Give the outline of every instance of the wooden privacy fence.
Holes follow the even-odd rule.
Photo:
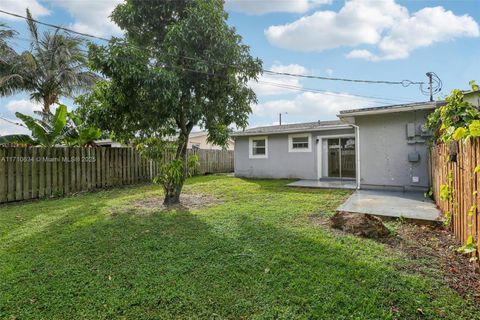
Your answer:
[[[451,217],[451,228],[456,238],[465,244],[471,235],[475,243],[479,244],[480,216],[479,218],[480,192],[476,192],[480,187],[480,173],[475,174],[475,168],[480,162],[480,138],[471,139],[466,142],[455,142],[450,145],[442,144],[435,146],[432,150],[432,189],[435,201],[441,210],[447,217]],[[441,199],[442,185],[443,187],[443,194],[445,199]],[[451,154],[455,154],[456,151],[456,157],[451,158]]]
[[[159,164],[144,158],[132,148],[84,148],[72,147],[40,148],[36,147],[28,148],[0,147],[0,203],[55,196],[60,196],[82,191],[148,182],[158,173]],[[189,150],[189,155],[194,154],[198,155],[200,163],[194,174],[233,172],[233,151],[213,150]]]

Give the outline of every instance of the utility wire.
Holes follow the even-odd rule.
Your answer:
[[[338,96],[352,96],[371,99],[377,100],[377,103],[381,104],[390,103],[393,101],[398,103],[402,100],[408,102],[414,102],[413,100],[403,99],[395,99],[378,97],[361,95],[355,94],[343,93],[325,90],[318,89],[306,88],[301,87],[287,84],[277,83],[260,80],[256,82],[287,89],[297,91],[316,93],[322,93],[327,95]],[[220,75],[203,71],[196,70],[183,67],[164,64],[164,67],[169,68],[174,68],[186,71],[208,75],[216,77],[223,77]]]
[[[345,92],[345,93],[327,90],[317,89],[313,88],[309,88],[281,83],[270,82],[266,81],[259,80],[258,83],[260,83],[276,87],[299,91],[317,93],[321,93],[329,95],[351,97],[351,96],[376,100],[377,102],[382,103],[389,102],[387,103],[396,102],[401,102],[399,101],[408,102],[415,102],[414,100],[401,98],[389,98],[373,96],[366,95],[362,95],[350,93]]]
[[[13,120],[11,120],[0,115],[0,119],[11,124],[12,124],[22,127],[27,128],[26,126],[20,123]]]
[[[85,33],[80,32],[64,27],[48,23],[43,22],[32,18],[31,21],[32,21],[38,24],[66,31],[67,32],[72,33],[86,37],[97,39],[109,42],[109,39],[100,37]],[[30,20],[27,17],[0,9],[0,13],[2,13],[8,15],[26,20]]]
[[[343,96],[347,97],[352,96],[371,99],[376,101],[380,104],[384,104],[394,102],[415,102],[414,100],[402,98],[392,98],[373,96],[356,94],[344,92],[338,92],[327,90],[312,88],[306,88],[301,86],[297,86],[284,83],[272,82],[260,80],[256,82],[272,86],[287,89],[289,90],[302,92],[321,93],[333,96]],[[173,66],[168,64],[164,62],[158,61],[158,65],[159,64],[166,68],[177,69],[194,73],[202,74],[207,75],[214,77],[226,77],[220,74],[204,71],[197,70],[179,66]],[[132,58],[126,57],[116,58],[125,61],[138,61]],[[22,41],[30,42],[30,39],[18,37],[15,38]],[[81,52],[88,53],[87,50],[80,49]]]
[[[346,78],[342,78],[326,77],[311,75],[298,74],[283,72],[278,72],[271,70],[263,69],[262,71],[268,74],[304,78],[334,81],[351,82],[360,83],[377,84],[400,85],[407,87],[411,85],[423,85],[425,82],[420,82],[408,80],[397,81],[379,80],[352,79]],[[80,32],[61,26],[43,22],[35,19],[30,20],[41,25],[66,31],[66,32],[76,34],[81,36],[104,41],[108,42],[112,39],[97,36],[86,33]],[[211,65],[213,63],[206,60],[194,57],[183,56],[160,51],[164,54],[199,62],[204,62]],[[0,9],[0,13],[12,16],[26,20],[30,19],[24,16],[6,11]],[[235,67],[237,66],[215,62],[215,64],[222,65],[228,67]],[[137,48],[144,49],[139,47]]]
[[[297,77],[312,79],[326,80],[337,81],[351,82],[364,83],[383,84],[398,85],[402,85],[403,87],[407,87],[411,85],[421,85],[425,82],[416,82],[409,80],[396,81],[376,80],[351,79],[345,78],[340,78],[326,77],[310,75],[299,74],[295,74],[283,72],[276,72],[269,70],[262,70],[268,74]]]

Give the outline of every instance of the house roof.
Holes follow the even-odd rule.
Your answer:
[[[463,91],[464,96],[465,95],[476,94],[480,94],[480,90],[465,90],[467,91]]]
[[[281,125],[259,127],[243,130],[245,131],[237,132],[233,133],[232,136],[249,136],[267,134],[296,133],[294,132],[308,132],[326,130],[331,129],[335,129],[350,128],[350,125],[346,124],[339,120],[333,121],[320,121],[312,122]]]
[[[208,135],[209,134],[205,131],[198,131],[196,132],[191,132],[189,136],[190,138],[195,137],[199,137]]]
[[[336,120],[332,121],[321,121],[271,126],[257,127],[234,133],[230,136],[249,136],[267,134],[274,134],[318,131],[325,130],[350,128],[350,125],[341,120]],[[445,101],[436,101],[432,102],[428,101],[426,102],[418,102],[406,104],[400,104],[366,108],[354,109],[340,111],[339,118],[342,119],[349,117],[378,114],[412,111],[415,110],[423,110],[434,109],[445,104]]]
[[[415,110],[434,109],[446,103],[443,101],[436,101],[432,102],[428,101],[426,102],[418,102],[407,104],[403,104],[391,105],[375,107],[355,109],[346,110],[340,111],[338,117],[342,118],[351,116],[355,116],[377,114],[391,113],[398,112],[402,112]]]

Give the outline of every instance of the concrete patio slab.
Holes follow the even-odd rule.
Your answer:
[[[286,185],[292,187],[316,188],[335,189],[349,189],[353,190],[356,189],[356,185],[355,181],[345,180],[342,181],[338,180],[300,180]]]
[[[401,217],[409,219],[432,221],[441,221],[441,212],[431,200],[424,197],[423,193],[417,192],[401,192],[373,190],[358,190],[353,194],[341,205],[336,210],[354,213],[360,213],[391,217]]]

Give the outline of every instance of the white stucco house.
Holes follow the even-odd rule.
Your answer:
[[[234,133],[235,147],[235,175],[239,177],[258,178],[289,178],[325,181],[344,181],[352,183],[357,188],[367,189],[416,190],[420,191],[427,190],[430,184],[429,173],[429,158],[428,143],[431,135],[424,125],[428,115],[444,102],[420,102],[416,103],[341,111],[336,121],[324,121],[254,128]]]

